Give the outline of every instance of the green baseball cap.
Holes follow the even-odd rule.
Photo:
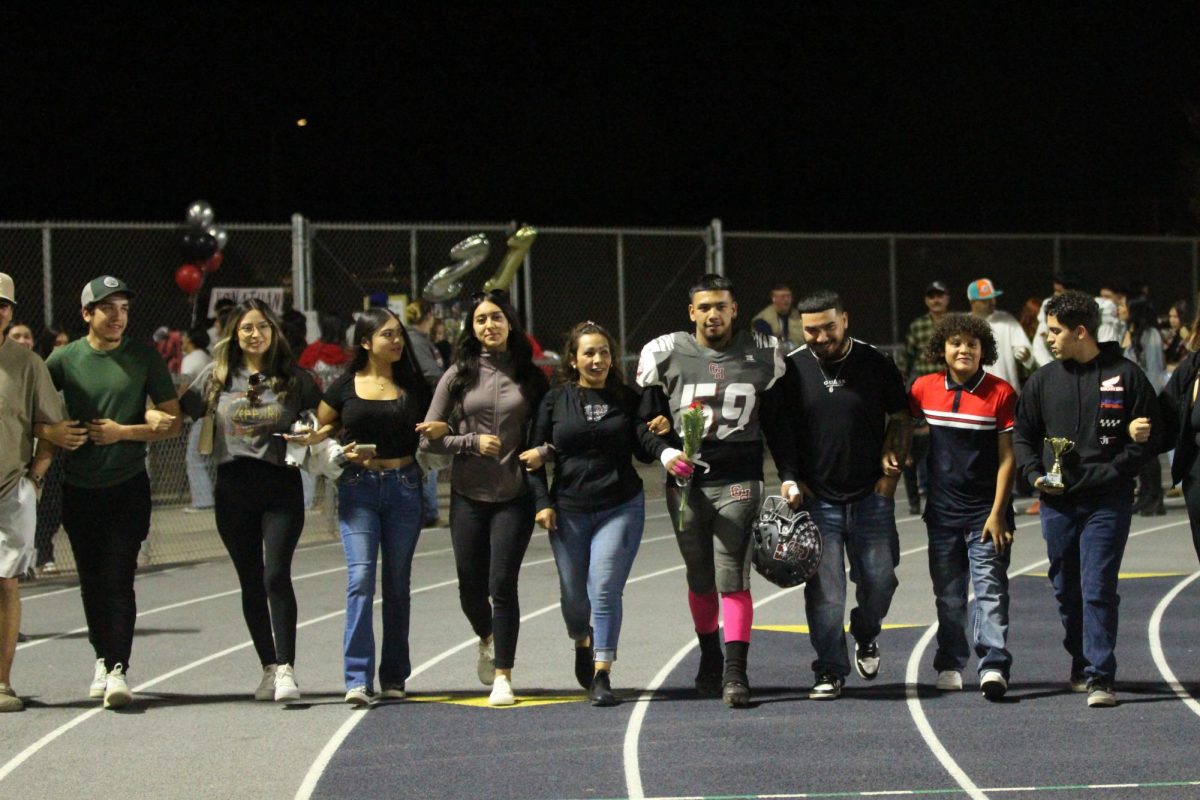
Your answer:
[[[94,279],[86,284],[81,295],[81,306],[85,308],[95,304],[113,294],[122,293],[131,298],[135,295],[125,282],[112,276],[102,276]]]

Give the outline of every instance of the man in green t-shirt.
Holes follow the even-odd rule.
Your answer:
[[[174,437],[180,432],[179,406],[173,381],[161,356],[150,346],[124,338],[133,294],[124,282],[110,275],[90,280],[81,294],[82,316],[88,327],[87,335],[53,352],[47,362],[53,381],[62,392],[69,417],[85,422],[88,441],[68,456],[64,478],[63,521],[77,564],[89,638],[97,657],[89,696],[104,699],[105,708],[125,706],[133,698],[126,681],[136,614],[134,578],[140,546],[149,534],[151,503],[149,478],[145,469],[146,443]],[[170,421],[163,430],[157,431],[144,422],[148,401]]]

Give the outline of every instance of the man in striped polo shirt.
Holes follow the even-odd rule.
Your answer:
[[[937,688],[945,691],[962,690],[962,674],[971,656],[966,635],[968,578],[976,594],[972,628],[982,694],[992,701],[1005,696],[1012,659],[1007,647],[1009,597],[1007,571],[1014,526],[1011,496],[1015,462],[1012,439],[1016,400],[1015,390],[1004,380],[983,370],[997,359],[997,346],[988,322],[968,314],[950,314],[937,325],[927,347],[927,359],[941,358],[944,370],[918,378],[910,390],[910,413],[930,425],[929,496],[924,515],[929,537],[929,562],[938,616],[937,649],[933,667],[938,671]]]

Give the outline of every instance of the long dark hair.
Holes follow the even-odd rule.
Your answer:
[[[1142,334],[1149,329],[1157,329],[1157,314],[1152,304],[1146,297],[1138,297],[1131,297],[1126,300],[1126,305],[1128,312],[1128,322],[1131,346],[1136,356],[1140,359],[1143,353]]]
[[[283,333],[280,319],[267,304],[256,298],[250,298],[234,307],[227,318],[225,336],[215,349],[213,372],[207,394],[208,408],[214,408],[222,390],[229,388],[233,373],[244,364],[245,360],[238,338],[238,328],[246,315],[252,311],[259,311],[272,328],[271,344],[264,356],[262,373],[266,375],[277,398],[282,404],[288,392],[295,389],[297,382],[297,369],[292,351]]]
[[[429,387],[417,364],[406,329],[401,324],[399,329],[403,338],[404,346],[401,358],[392,364],[392,379],[409,399],[420,419],[424,418],[431,400]],[[399,318],[386,307],[370,307],[361,313],[354,327],[353,333],[354,347],[353,356],[347,371],[351,375],[362,371],[366,368],[369,358],[368,349],[363,347],[364,340],[369,344],[373,337],[384,325],[393,320],[400,322]]]
[[[505,292],[500,289],[474,295],[470,300],[456,348],[456,373],[448,387],[449,396],[454,406],[460,408],[464,394],[478,382],[481,356],[484,347],[475,335],[473,321],[475,309],[484,302],[491,302],[501,310],[510,326],[506,349],[511,356],[516,380],[525,399],[533,408],[548,389],[548,381],[545,375],[533,361],[533,352],[523,327]]]

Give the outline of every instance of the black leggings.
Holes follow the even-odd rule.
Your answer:
[[[1183,492],[1188,513],[1194,547],[1198,558],[1200,558],[1200,475],[1195,474],[1200,472],[1200,460],[1193,466],[1192,474],[1185,475],[1183,482]]]
[[[291,561],[304,526],[304,505],[301,478],[298,470],[248,458],[239,458],[218,467],[214,492],[216,525],[220,536],[235,566],[242,592],[243,613],[261,664],[294,664],[297,615],[297,606],[291,580]]]
[[[452,492],[450,508],[450,527],[459,583],[460,604],[477,636],[494,635],[495,667],[507,670],[513,668],[520,623],[520,611],[518,597],[518,573],[533,532],[534,512],[532,496],[526,495],[504,503],[481,502]]]
[[[104,658],[108,671],[120,664],[128,671],[136,618],[134,579],[140,546],[149,534],[151,507],[150,483],[146,473],[142,472],[122,483],[104,488],[89,488],[67,485],[63,488],[63,521],[76,562],[89,639],[98,658]]]

